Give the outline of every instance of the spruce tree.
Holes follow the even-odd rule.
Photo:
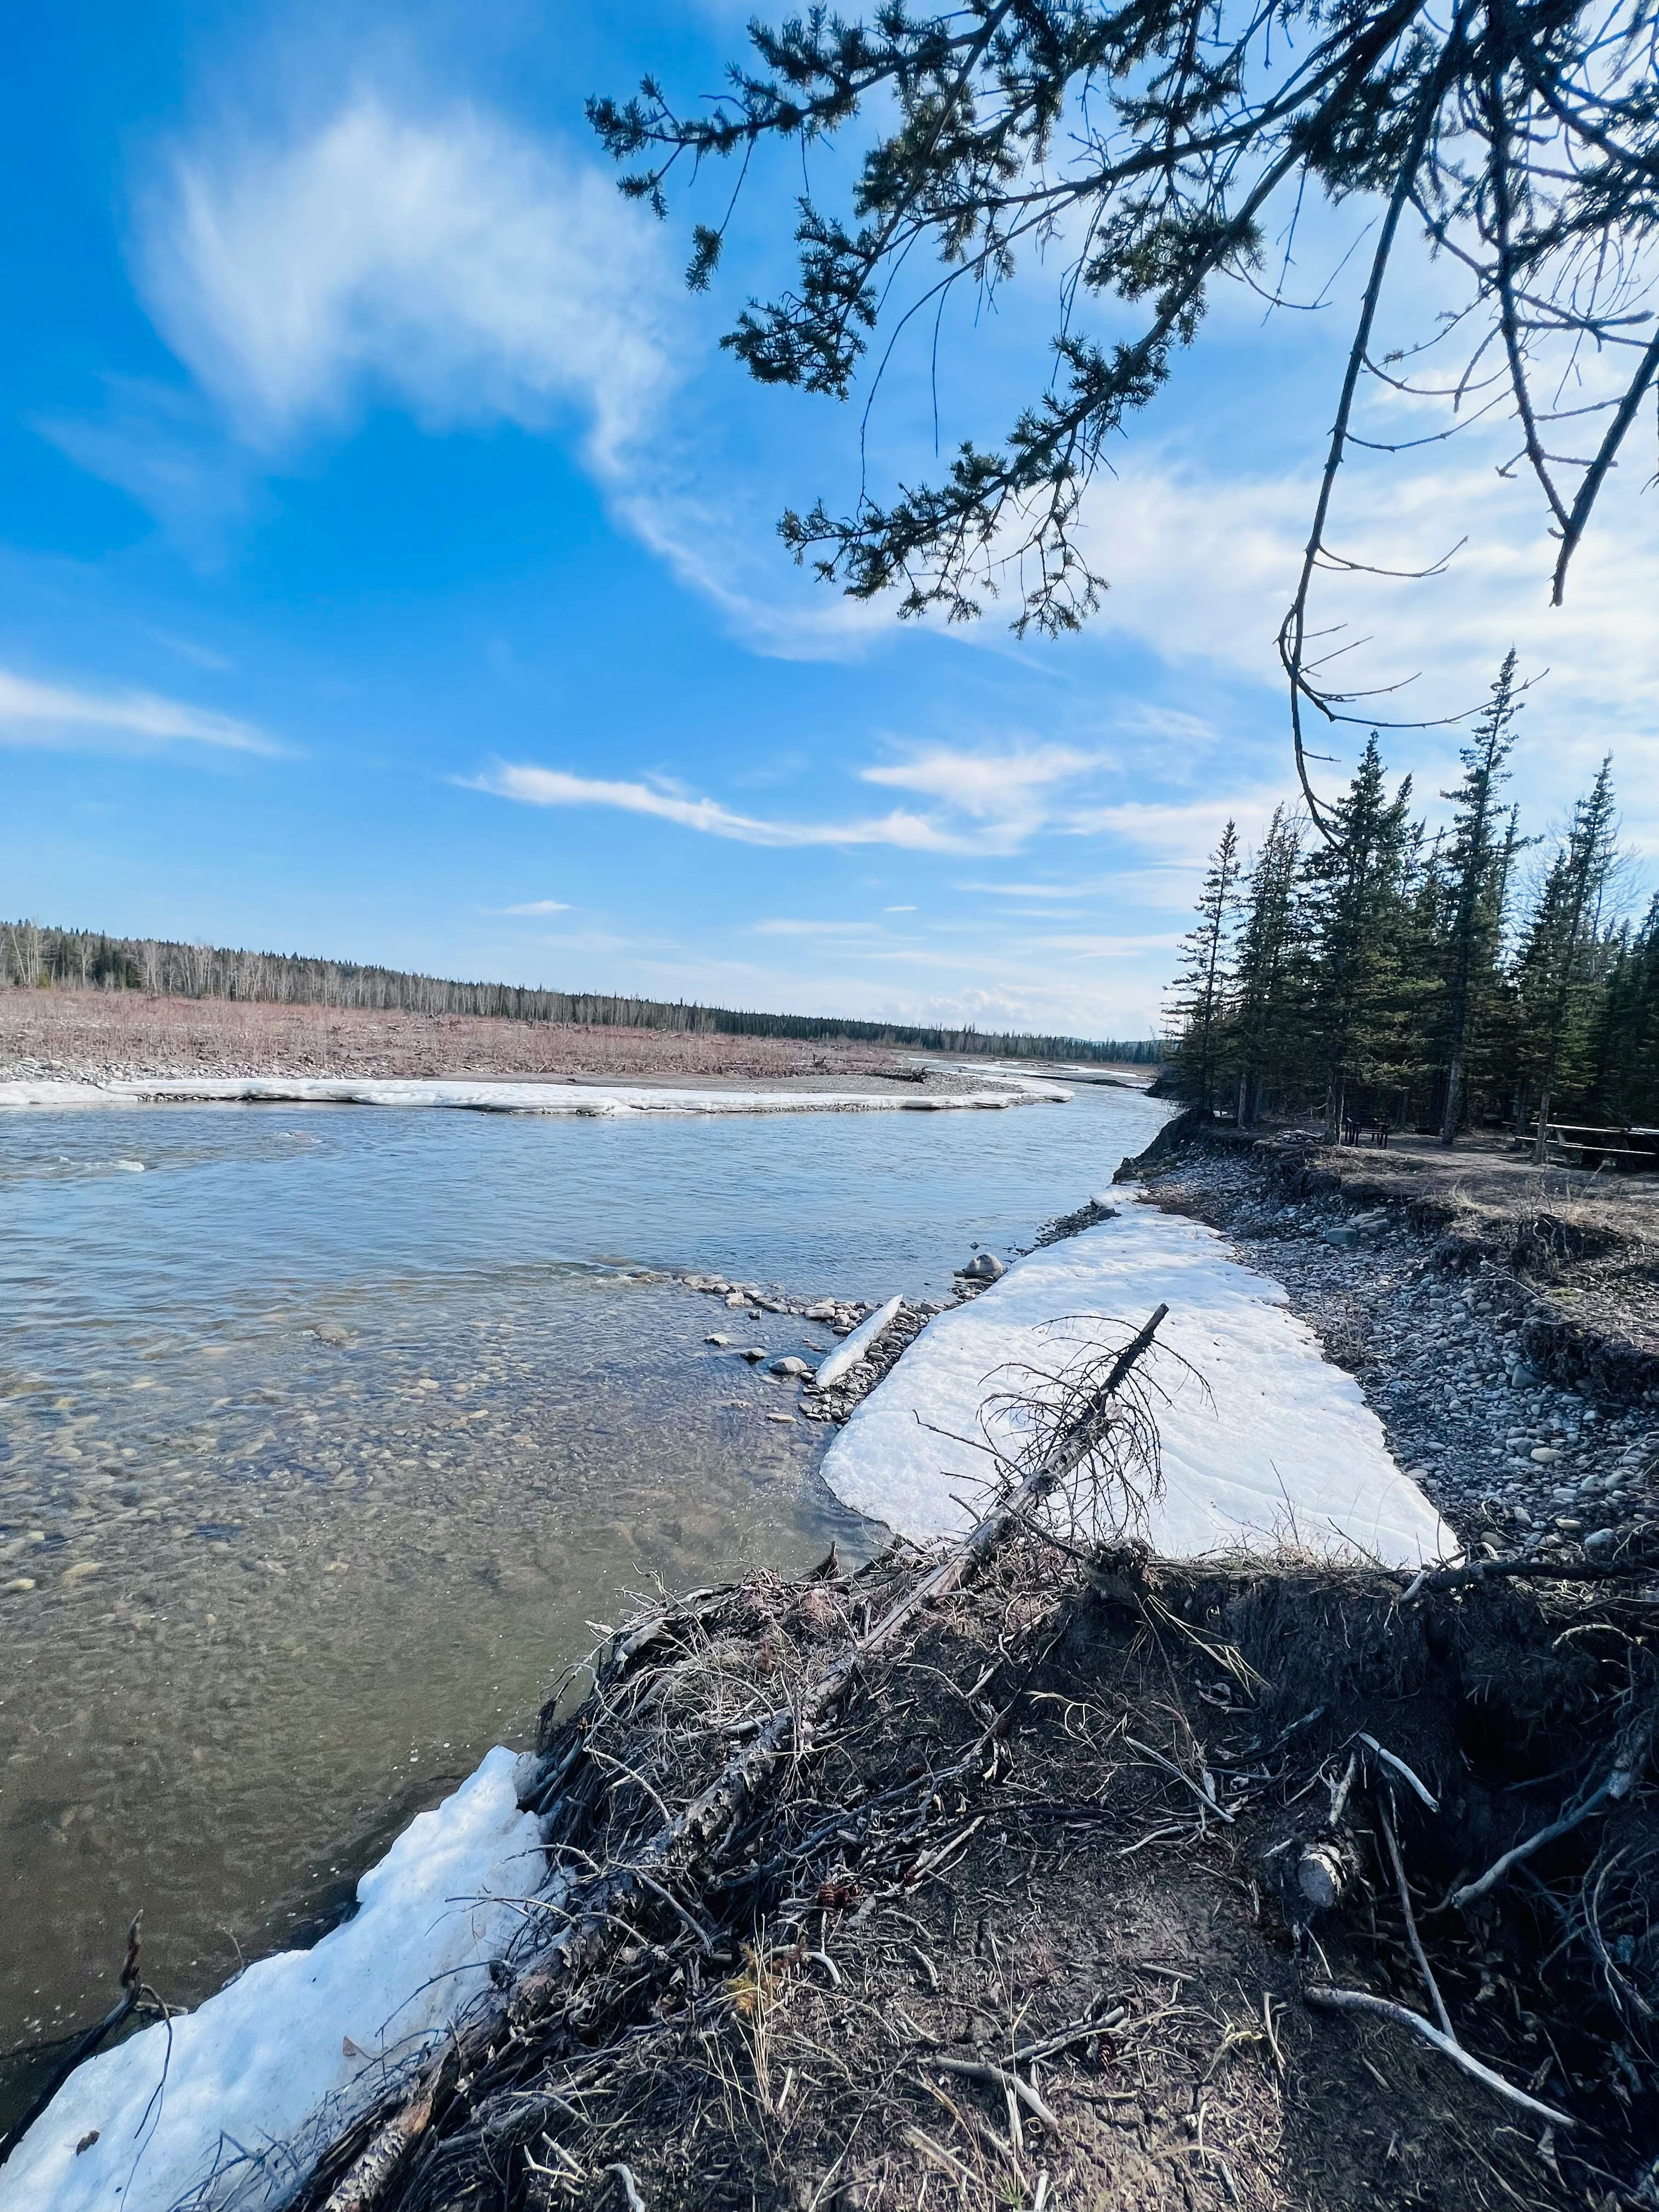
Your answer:
[[[1336,836],[1313,852],[1307,866],[1314,962],[1309,1025],[1324,1080],[1326,1139],[1334,1142],[1350,1115],[1355,1091],[1394,1076],[1398,1065],[1405,906],[1403,878],[1407,854],[1409,778],[1389,800],[1376,732],[1371,733],[1350,787],[1335,805]]]
[[[1600,1110],[1621,1123],[1645,1121],[1659,1113],[1659,893],[1655,894],[1636,930],[1622,930],[1603,993],[1597,1026],[1597,1095]]]
[[[1604,758],[1590,791],[1577,803],[1568,831],[1558,847],[1539,891],[1520,960],[1518,980],[1522,1005],[1522,1076],[1537,1093],[1537,1121],[1534,1158],[1540,1165],[1547,1158],[1547,1131],[1557,1087],[1571,1080],[1593,1018],[1598,975],[1595,957],[1601,930],[1602,904],[1616,854],[1616,824],[1609,757]]]
[[[1240,1127],[1253,1124],[1261,1108],[1264,1091],[1276,1079],[1282,1083],[1292,1042],[1294,1012],[1294,965],[1297,920],[1296,896],[1301,862],[1302,823],[1282,805],[1276,808],[1249,874],[1248,899],[1236,954],[1234,984],[1234,1024],[1238,1066],[1237,1119]]]
[[[1183,965],[1175,985],[1170,1008],[1182,1036],[1181,1058],[1194,1080],[1198,1102],[1207,1115],[1212,1109],[1217,1047],[1226,988],[1225,957],[1240,872],[1237,823],[1230,817],[1211,860],[1195,908],[1198,922],[1182,941]]]
[[[1497,832],[1495,800],[1498,787],[1507,780],[1504,765],[1514,742],[1514,721],[1522,703],[1515,694],[1516,653],[1511,647],[1502,665],[1473,741],[1461,754],[1464,774],[1456,791],[1442,793],[1455,805],[1447,860],[1449,900],[1443,974],[1446,1086],[1440,1129],[1442,1145],[1454,1144],[1462,1110],[1470,1036],[1490,1002],[1502,933],[1504,895],[1508,876],[1504,847]]]

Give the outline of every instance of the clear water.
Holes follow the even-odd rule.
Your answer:
[[[544,1697],[634,1592],[817,1559],[833,1535],[854,1556],[877,1535],[837,1504],[815,1473],[823,1433],[792,1414],[794,1390],[703,1342],[730,1317],[672,1273],[705,1269],[803,1297],[941,1295],[975,1243],[1005,1251],[1087,1196],[1152,1135],[1164,1109],[1131,1093],[1080,1087],[1073,1104],[994,1113],[831,1115],[709,1121],[550,1121],[345,1109],[135,1109],[0,1115],[0,2052],[90,2018],[110,2002],[128,1919],[143,1905],[148,1977],[175,2002],[195,2002],[249,1956],[321,1925],[394,1831],[499,1741],[522,1741]],[[742,1339],[811,1355],[832,1340],[809,1322],[769,1316]]]

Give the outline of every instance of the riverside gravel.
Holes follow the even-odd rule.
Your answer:
[[[1395,1456],[1474,1551],[1613,1557],[1659,1526],[1659,1407],[1651,1391],[1636,1401],[1595,1403],[1535,1374],[1520,1353],[1520,1329],[1537,1297],[1531,1286],[1490,1260],[1459,1273],[1437,1257],[1440,1232],[1414,1228],[1397,1206],[1357,1210],[1336,1193],[1289,1198],[1275,1188],[1260,1156],[1244,1146],[1190,1146],[1145,1178],[1155,1202],[1207,1221],[1231,1237],[1244,1261],[1285,1284],[1294,1312],[1318,1333],[1328,1357],[1353,1373],[1383,1425]]]

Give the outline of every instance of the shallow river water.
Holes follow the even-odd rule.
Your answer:
[[[1079,1085],[1073,1103],[989,1113],[817,1115],[702,1121],[553,1121],[352,1109],[173,1107],[0,1115],[0,2052],[58,2034],[111,2002],[128,1919],[143,1906],[147,1976],[173,2001],[194,2003],[249,1956],[323,1925],[392,1833],[498,1741],[521,1741],[557,1677],[635,1592],[818,1558],[832,1535],[854,1556],[879,1535],[837,1504],[815,1473],[823,1432],[792,1414],[794,1390],[703,1342],[730,1317],[672,1272],[711,1270],[804,1298],[942,1295],[975,1243],[1006,1251],[1084,1199],[1153,1133],[1164,1109],[1130,1092]],[[813,1323],[769,1316],[741,1338],[813,1357],[834,1340]],[[0,2064],[0,2121],[23,2075]]]

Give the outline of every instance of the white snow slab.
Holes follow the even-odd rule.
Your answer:
[[[310,1103],[463,1110],[548,1116],[700,1115],[786,1113],[994,1109],[1035,1103],[1067,1103],[1073,1094],[1063,1086],[1000,1075],[983,1079],[988,1087],[977,1091],[916,1096],[585,1085],[556,1083],[267,1077],[240,1079],[114,1079],[101,1084],[37,1079],[0,1082],[0,1108],[60,1108],[128,1103]]]
[[[1044,1329],[1073,1316],[1100,1316],[1139,1327],[1162,1300],[1171,1309],[1158,1340],[1200,1370],[1212,1398],[1166,1360],[1158,1378],[1174,1396],[1158,1413],[1165,1491],[1146,1532],[1156,1550],[1170,1558],[1282,1545],[1407,1565],[1456,1556],[1455,1537],[1389,1455],[1382,1427],[1351,1376],[1326,1361],[1312,1333],[1288,1312],[1284,1287],[1239,1264],[1215,1231],[1136,1200],[1120,1188],[1118,1217],[1023,1259],[973,1302],[936,1316],[850,1419],[821,1462],[824,1477],[843,1502],[918,1540],[953,1534],[966,1528],[981,1455],[932,1431],[977,1437],[981,1407],[1014,1382],[1006,1369],[1022,1361],[1052,1371],[1082,1331]]]
[[[77,2069],[0,2172],[0,2212],[169,2212],[174,2205],[266,2212],[294,2194],[315,2150],[324,2106],[331,2129],[380,2089],[390,2070],[410,2066],[488,1982],[487,1962],[503,1954],[521,1916],[494,1899],[530,1895],[544,1876],[536,1819],[517,1808],[514,1753],[497,1747],[452,1797],[415,1820],[359,1885],[357,1914],[309,1951],[283,1953],[258,1962],[193,2014],[173,2021],[170,2062],[165,2027],[156,2024]],[[77,2155],[76,2143],[96,2129],[98,2139]]]
[[[861,1357],[872,1342],[883,1333],[899,1312],[902,1300],[896,1295],[876,1310],[837,1345],[817,1369],[814,1382],[820,1390],[834,1385]]]

